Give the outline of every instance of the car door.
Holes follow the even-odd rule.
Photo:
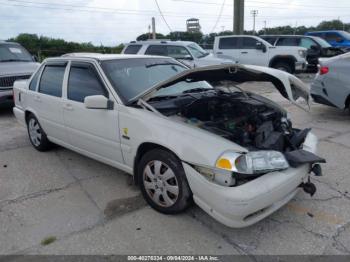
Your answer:
[[[48,62],[43,68],[37,92],[33,92],[32,96],[32,106],[38,119],[40,124],[45,132],[48,136],[65,142],[67,141],[67,136],[66,136],[63,118],[62,102],[62,87],[65,73],[67,65],[67,62]]]
[[[101,95],[111,99],[108,90],[96,68],[91,62],[76,62],[72,61],[70,65],[69,73],[66,84],[66,97],[64,98],[63,113],[64,121],[70,141],[71,145],[80,150],[91,155],[96,156],[113,163],[124,163],[121,152],[119,131],[118,118],[118,111],[115,109],[89,109],[84,106],[84,99],[89,96]]]
[[[258,39],[251,37],[240,37],[240,63],[245,64],[257,65],[264,66],[268,66],[268,53],[263,51],[262,49],[257,49],[257,43],[260,42]],[[264,45],[264,42],[260,44]]]
[[[219,41],[215,49],[215,54],[218,58],[227,59],[232,59],[236,61],[240,62],[240,52],[238,42],[238,37],[221,37],[223,38],[219,38]]]

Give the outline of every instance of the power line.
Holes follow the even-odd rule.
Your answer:
[[[221,19],[225,4],[226,0],[223,0],[223,2],[220,9],[218,17],[211,31],[213,33],[217,26],[220,20]]]
[[[171,33],[172,31],[172,30],[166,20],[161,10],[157,0],[155,0],[155,2],[159,11],[160,14],[164,22],[168,28]]]

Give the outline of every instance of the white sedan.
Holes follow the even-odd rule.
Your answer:
[[[230,227],[245,227],[253,224],[269,215],[292,199],[301,188],[313,195],[316,189],[310,181],[310,173],[321,174],[319,163],[325,160],[316,156],[317,138],[308,130],[294,129],[284,109],[273,102],[256,94],[243,91],[238,84],[250,81],[272,82],[284,97],[299,106],[297,99],[309,99],[308,91],[301,81],[289,74],[269,68],[231,64],[189,70],[185,66],[170,58],[161,57],[90,54],[47,59],[29,81],[16,81],[14,91],[15,104],[14,113],[18,120],[27,126],[31,143],[39,151],[48,150],[52,142],[122,170],[134,176],[135,182],[139,184],[146,201],[155,209],[163,213],[172,214],[184,211],[193,201],[218,221]]]

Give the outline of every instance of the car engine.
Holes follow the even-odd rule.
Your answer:
[[[289,151],[289,149],[297,149],[305,140],[296,137],[300,136],[302,131],[292,128],[291,122],[287,119],[285,111],[277,105],[263,97],[254,94],[238,92],[228,93],[216,90],[206,92],[186,94],[164,100],[157,101],[157,99],[148,102],[161,113],[177,121],[181,121],[186,123],[208,131],[238,144],[250,150],[258,149],[263,150],[274,150],[282,152]]]

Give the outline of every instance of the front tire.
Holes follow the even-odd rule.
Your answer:
[[[138,174],[142,193],[145,199],[150,206],[159,212],[166,214],[176,214],[185,210],[191,203],[191,192],[180,160],[175,156],[169,152],[161,149],[156,149],[146,153],[142,158],[138,166]]]
[[[30,114],[27,119],[27,128],[30,141],[34,148],[42,152],[49,150],[51,148],[51,144],[42,128],[39,123],[36,117],[32,114]]]
[[[291,74],[292,72],[293,74],[293,70],[290,64],[285,62],[280,62],[276,63],[273,67],[275,69],[277,69]]]

